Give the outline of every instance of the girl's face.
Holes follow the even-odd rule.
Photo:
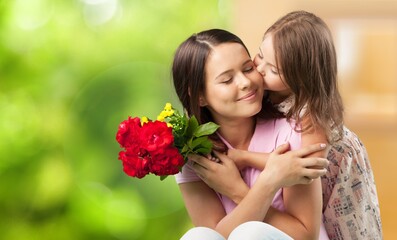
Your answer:
[[[271,91],[278,92],[289,92],[289,88],[282,79],[282,70],[277,68],[277,66],[275,58],[275,54],[273,44],[273,39],[271,34],[267,34],[264,39],[259,48],[259,53],[254,57],[254,62],[259,73],[263,76],[264,84],[264,88]]]
[[[206,106],[210,111],[214,119],[218,123],[223,120],[252,117],[259,112],[262,106],[263,90],[263,81],[261,76],[257,71],[245,48],[241,45],[237,43],[225,43],[217,46],[213,47],[211,52],[207,59],[205,70],[205,91],[200,97],[200,106]]]

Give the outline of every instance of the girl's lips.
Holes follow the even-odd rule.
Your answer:
[[[250,92],[244,96],[238,99],[237,101],[247,100],[251,100],[251,99],[255,98],[256,94],[256,92],[258,91],[254,90]]]

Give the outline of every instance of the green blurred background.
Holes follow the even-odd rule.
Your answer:
[[[178,44],[194,32],[216,27],[229,29],[230,2],[209,0],[192,1],[174,0],[57,0],[0,0],[0,214],[0,232],[3,239],[177,239],[191,226],[173,176],[161,182],[158,177],[150,176],[139,180],[128,177],[123,173],[121,162],[117,159],[120,149],[115,139],[118,124],[130,115],[155,118],[167,101],[179,106],[173,90],[170,75],[170,67],[173,54]]]

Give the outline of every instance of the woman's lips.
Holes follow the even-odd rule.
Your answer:
[[[250,100],[256,97],[256,93],[257,91],[255,90],[250,92],[249,93],[242,97],[237,100],[239,101]]]

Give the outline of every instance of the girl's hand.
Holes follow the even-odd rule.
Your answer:
[[[195,163],[191,166],[196,173],[206,184],[217,192],[228,197],[236,203],[239,203],[244,197],[249,190],[249,188],[246,184],[242,178],[238,169],[235,163],[227,156],[218,152],[215,152],[217,158],[210,157],[211,159],[198,155],[189,155],[189,159]]]
[[[279,188],[291,186],[298,184],[309,184],[315,179],[325,174],[329,162],[327,159],[318,157],[304,157],[318,151],[326,149],[326,144],[314,144],[298,150],[293,151],[289,151],[289,143],[280,146],[271,153],[266,163],[266,167],[261,173],[268,181],[272,181]]]

